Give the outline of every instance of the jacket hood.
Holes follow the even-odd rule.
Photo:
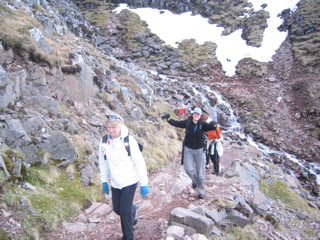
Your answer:
[[[128,134],[128,128],[124,125],[122,125],[121,128],[120,132],[120,136],[123,138],[127,136]]]

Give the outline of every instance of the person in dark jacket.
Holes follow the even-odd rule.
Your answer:
[[[163,119],[166,119],[169,124],[175,127],[182,128],[186,128],[185,139],[184,137],[183,157],[184,161],[183,162],[185,171],[192,181],[192,188],[198,188],[198,198],[203,199],[205,195],[205,191],[204,184],[206,176],[204,151],[205,143],[204,133],[211,130],[215,130],[216,126],[211,125],[202,119],[202,110],[199,108],[195,108],[192,112],[191,116],[188,119],[180,121],[170,119],[170,115],[171,114],[167,113],[162,116]]]

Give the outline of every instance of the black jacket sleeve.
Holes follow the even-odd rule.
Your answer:
[[[216,126],[210,124],[206,122],[204,122],[202,123],[203,131],[207,132],[205,131],[216,130]]]
[[[175,127],[182,128],[186,128],[187,124],[187,120],[177,121],[178,120],[169,119],[167,122],[171,125]]]

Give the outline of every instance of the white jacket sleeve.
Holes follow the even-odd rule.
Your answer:
[[[104,145],[106,145],[106,143],[102,143],[102,138],[99,145],[99,161],[100,177],[102,182],[107,182],[110,176],[110,174],[108,162],[105,158],[106,154],[106,150]]]
[[[148,184],[148,180],[147,169],[144,158],[139,148],[137,140],[132,136],[130,134],[129,139],[130,147],[131,157],[134,164],[139,175],[139,180],[140,186],[147,186]]]

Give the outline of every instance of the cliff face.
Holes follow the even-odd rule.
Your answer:
[[[259,167],[259,174],[267,179],[266,175],[281,175],[281,181],[286,178],[286,172],[292,171],[301,182],[288,185],[301,195],[304,203],[309,203],[315,210],[320,207],[317,198],[319,191],[315,173],[309,172],[308,161],[319,161],[319,85],[317,44],[318,22],[309,18],[317,16],[308,12],[320,6],[312,1],[301,1],[297,13],[283,12],[283,16],[286,20],[282,28],[290,30],[290,34],[270,63],[260,63],[246,58],[237,65],[237,77],[227,78],[215,56],[216,43],[197,44],[194,40],[187,40],[180,43],[178,48],[167,47],[160,38],[152,33],[138,16],[125,9],[118,15],[110,11],[119,2],[107,1],[77,1],[83,12],[70,1],[53,1],[3,1],[0,5],[0,95],[0,124],[1,128],[0,187],[1,197],[7,204],[1,207],[7,212],[17,210],[20,205],[25,206],[47,231],[57,227],[59,218],[69,217],[79,212],[79,204],[88,201],[102,201],[98,172],[97,149],[101,136],[105,134],[105,115],[117,113],[123,116],[131,131],[145,147],[144,154],[149,170],[154,171],[176,157],[181,150],[181,131],[169,128],[159,117],[165,112],[170,112],[174,117],[174,111],[178,104],[174,96],[181,95],[189,106],[202,104],[198,95],[192,93],[194,88],[201,90],[214,106],[217,98],[201,86],[204,84],[221,93],[231,104],[244,131],[257,141],[271,147],[297,155],[302,165],[293,163],[281,154],[268,154],[261,156],[248,147],[245,141],[233,134],[225,135],[229,161],[239,158],[251,167]],[[198,12],[227,28],[225,35],[240,27],[244,29],[244,37],[253,45],[259,45],[267,16],[265,12],[251,13],[254,20],[259,19],[260,31],[256,32],[249,22],[242,22],[239,11],[248,5],[244,0],[234,4],[218,5],[208,1],[152,1],[158,8],[169,9],[175,12],[189,11]],[[281,171],[272,172],[268,166],[269,162],[279,163]],[[258,42],[252,43],[250,36],[254,33],[259,35]],[[221,127],[227,129],[226,119],[221,115]],[[36,185],[38,195],[26,191],[25,189],[35,190],[32,185]],[[71,202],[69,210],[61,211],[64,205]],[[145,1],[135,1],[131,3],[138,7]],[[237,169],[233,169],[232,177],[238,177]],[[236,16],[236,20],[231,21],[227,16]],[[9,217],[3,213],[3,223]],[[196,49],[191,55],[189,48]],[[256,198],[252,194],[248,201]],[[234,163],[229,165],[241,167]]]

